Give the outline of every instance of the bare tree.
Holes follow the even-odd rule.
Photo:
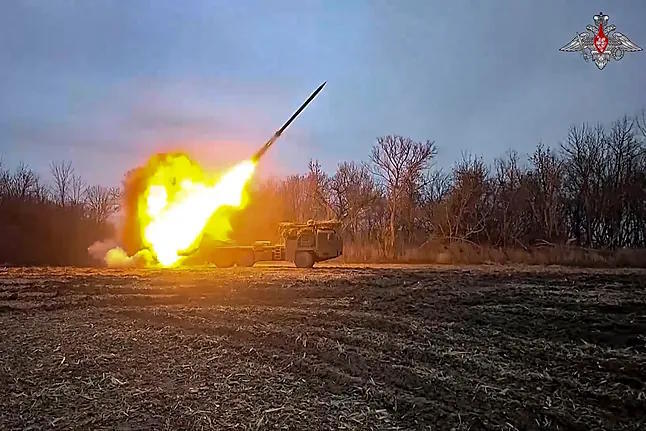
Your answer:
[[[453,168],[453,185],[446,198],[438,208],[436,225],[439,231],[440,235],[450,240],[475,241],[482,238],[483,234],[487,235],[487,228],[492,210],[492,187],[488,169],[480,158],[466,156]]]
[[[73,174],[69,186],[69,198],[68,200],[71,205],[79,205],[83,203],[85,191],[87,187],[79,175]]]
[[[11,189],[11,175],[9,169],[4,167],[3,159],[0,157],[0,200],[10,195]]]
[[[11,184],[12,195],[19,198],[24,199],[30,196],[34,191],[38,183],[38,178],[31,168],[30,168],[25,164],[21,162],[15,172],[10,182]]]
[[[597,232],[599,231],[600,211],[598,204],[602,199],[601,171],[605,162],[606,137],[605,132],[601,126],[590,128],[587,124],[578,127],[574,126],[570,128],[567,141],[561,146],[565,160],[565,190],[571,235],[575,238],[579,245],[590,246],[597,242]]]
[[[425,232],[425,236],[424,241],[428,240],[432,236],[440,230],[436,225],[436,214],[439,208],[450,192],[452,186],[451,175],[439,169],[430,171],[424,176],[423,186],[421,194],[421,200],[420,205],[422,212],[420,223]]]
[[[308,167],[309,172],[305,177],[305,185],[307,198],[308,218],[318,219],[325,218],[329,218],[332,212],[329,203],[329,186],[330,180],[328,176],[323,170],[320,164],[317,160],[310,160]]]
[[[409,202],[404,200],[411,195],[411,191],[419,187],[422,174],[436,154],[436,148],[434,142],[430,141],[422,142],[415,142],[410,138],[394,135],[388,135],[377,139],[377,144],[373,146],[370,158],[374,174],[382,183],[386,191],[389,213],[389,233],[387,250],[394,259],[397,255],[396,244],[396,235],[398,228],[398,217],[402,207]]]
[[[491,203],[492,207],[491,222],[487,227],[489,241],[497,245],[507,246],[509,245],[526,247],[530,228],[528,201],[529,193],[527,181],[528,176],[527,169],[521,166],[518,159],[518,154],[514,151],[510,151],[505,158],[500,158],[495,161],[495,173],[492,179],[492,198]]]
[[[102,223],[106,221],[110,216],[118,211],[119,207],[119,197],[120,193],[118,188],[111,188],[96,185],[85,188],[85,204],[88,215],[97,222]]]
[[[306,189],[304,176],[300,175],[291,175],[286,178],[280,183],[278,195],[283,203],[283,220],[306,221],[309,215],[305,209],[308,205],[308,198]]]
[[[640,171],[644,150],[635,133],[636,120],[625,117],[612,124],[608,137],[608,144],[607,159],[603,173],[603,240],[606,245],[612,247],[618,247],[625,244],[633,245],[639,241],[638,235],[644,222],[641,217],[646,188],[640,187]]]
[[[552,150],[539,145],[529,160],[533,167],[528,174],[528,183],[529,201],[532,217],[533,240],[552,242],[566,240],[566,226],[563,222],[566,214],[565,197],[563,192],[565,169],[563,162]]]
[[[636,116],[635,121],[636,124],[641,133],[641,137],[642,143],[646,138],[646,110],[642,110],[640,114]]]
[[[580,245],[591,247],[608,247],[612,248],[629,245],[643,244],[643,221],[645,188],[641,185],[643,174],[644,145],[637,135],[637,130],[642,132],[639,118],[635,120],[625,117],[613,123],[609,132],[600,125],[592,129],[585,125],[571,128],[568,140],[563,146],[565,166],[565,181],[564,188],[567,205],[567,223],[572,235]]]
[[[70,192],[71,184],[74,171],[70,161],[60,161],[50,163],[50,169],[54,182],[54,186],[53,193],[56,201],[60,206],[65,206]]]
[[[51,194],[48,186],[42,182],[37,178],[36,183],[33,189],[33,196],[39,203],[44,204],[50,201]]]
[[[371,208],[380,196],[376,186],[368,168],[366,165],[358,165],[353,162],[344,162],[338,165],[337,170],[329,182],[329,205],[337,219],[341,221],[346,232],[350,237],[354,239],[358,232],[361,219]]]

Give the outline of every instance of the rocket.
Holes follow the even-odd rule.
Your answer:
[[[271,138],[252,156],[251,161],[257,162],[273,144],[281,135],[284,131],[293,121],[305,108],[317,95],[323,88],[327,82],[323,82],[306,100],[292,115],[282,126],[281,128],[277,130]]]

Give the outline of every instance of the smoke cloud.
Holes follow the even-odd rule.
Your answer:
[[[118,246],[117,245],[116,241],[112,239],[110,239],[103,241],[97,241],[88,247],[88,252],[91,257],[98,261],[103,261],[108,251],[113,248]]]
[[[120,247],[114,239],[102,241],[97,241],[88,248],[88,252],[95,260],[104,262],[108,267],[115,268],[121,268],[144,267],[153,262],[153,257],[149,250],[145,249],[139,251],[132,256],[128,255],[125,250]]]
[[[138,251],[135,255],[129,256],[121,247],[116,247],[107,251],[104,260],[109,267],[144,267],[153,261],[153,257],[149,250],[146,249]]]

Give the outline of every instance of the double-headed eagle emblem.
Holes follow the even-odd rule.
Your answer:
[[[561,48],[560,51],[571,52],[575,52],[580,51],[584,60],[587,62],[591,59],[601,71],[611,59],[621,60],[626,52],[630,52],[641,51],[642,49],[634,43],[625,35],[616,31],[616,25],[608,25],[609,16],[601,12],[593,17],[594,25],[587,25],[585,32],[578,33],[570,42]]]

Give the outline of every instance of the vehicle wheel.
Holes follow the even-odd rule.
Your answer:
[[[228,259],[218,259],[214,261],[215,265],[219,268],[228,268],[233,266],[234,264],[234,262],[232,260]]]
[[[236,265],[240,267],[251,267],[254,265],[255,261],[254,255],[253,251],[248,251],[250,252],[241,253],[237,260]]]
[[[295,255],[294,262],[297,268],[312,268],[314,261],[314,255],[310,252],[297,252]]]

